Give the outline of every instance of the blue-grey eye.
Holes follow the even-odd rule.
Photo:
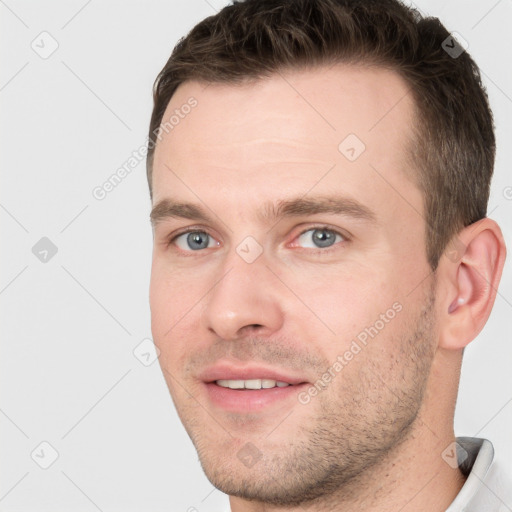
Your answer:
[[[175,242],[177,246],[181,249],[185,251],[195,251],[212,247],[219,244],[210,235],[202,231],[190,231],[192,232],[187,232],[180,235],[175,238]]]
[[[343,240],[343,237],[338,233],[330,229],[324,228],[315,228],[304,232],[298,238],[300,245],[307,248],[322,248],[329,247]]]

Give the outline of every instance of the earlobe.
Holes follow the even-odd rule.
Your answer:
[[[483,328],[491,312],[495,299],[505,259],[506,249],[500,228],[493,220],[485,218],[465,228],[457,234],[457,246],[465,248],[460,252],[458,259],[443,257],[440,262],[441,269],[438,269],[446,284],[446,290],[444,303],[441,307],[439,322],[440,326],[440,338],[439,343],[441,347],[453,350],[462,349],[474,339]]]

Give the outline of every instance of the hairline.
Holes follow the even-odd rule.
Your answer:
[[[217,80],[206,80],[199,76],[193,76],[193,71],[190,77],[178,83],[175,88],[162,111],[157,129],[162,123],[165,113],[179,88],[189,83],[194,82],[207,87],[211,85],[220,85],[230,86],[234,88],[254,84],[281,74],[281,72],[290,72],[307,70],[312,73],[319,68],[326,67],[331,61],[331,65],[344,64],[351,66],[365,68],[376,68],[390,71],[400,78],[408,89],[412,97],[411,106],[411,130],[414,136],[406,138],[404,146],[404,162],[407,168],[414,169],[410,178],[425,196],[426,192],[421,185],[421,179],[419,175],[425,171],[423,164],[415,162],[415,147],[421,137],[427,137],[428,121],[422,119],[422,109],[419,103],[418,94],[410,77],[403,73],[398,65],[371,56],[348,58],[337,58],[327,57],[322,61],[311,64],[305,64],[301,62],[280,66],[275,69],[268,75],[258,76],[245,75],[241,81],[239,76],[235,79]],[[158,143],[158,138],[154,146],[148,153],[146,165],[150,186],[150,195],[153,200],[153,173],[154,157]]]

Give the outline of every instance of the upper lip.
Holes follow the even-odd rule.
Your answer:
[[[304,378],[290,372],[270,367],[251,365],[242,366],[226,363],[219,363],[205,369],[200,373],[199,378],[203,381],[208,383],[220,380],[239,380],[268,379],[288,383],[294,385],[307,382]]]

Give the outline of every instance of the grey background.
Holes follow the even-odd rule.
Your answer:
[[[0,0],[1,38],[0,49],[1,157],[0,218],[3,239],[0,284],[2,334],[0,426],[1,430],[0,511],[111,511],[218,510],[227,508],[227,498],[213,488],[201,471],[195,451],[176,414],[162,376],[143,340],[151,338],[148,296],[152,238],[148,217],[150,206],[143,160],[103,201],[93,197],[92,189],[103,184],[145,141],[152,106],[151,85],[178,39],[202,18],[212,14],[227,2],[200,1],[38,1]],[[512,251],[512,180],[511,174],[512,82],[510,73],[512,1],[417,0],[416,5],[424,12],[440,17],[449,30],[461,33],[482,71],[496,119],[498,155],[489,208],[490,216],[499,222]],[[499,458],[512,476],[512,393],[511,360],[512,272],[508,260],[492,316],[484,330],[466,351],[456,416],[456,434],[491,438]],[[46,236],[57,249],[55,256],[47,241],[38,242]],[[40,467],[51,463],[54,449],[59,457],[46,469]],[[59,47],[44,59],[56,41]]]

